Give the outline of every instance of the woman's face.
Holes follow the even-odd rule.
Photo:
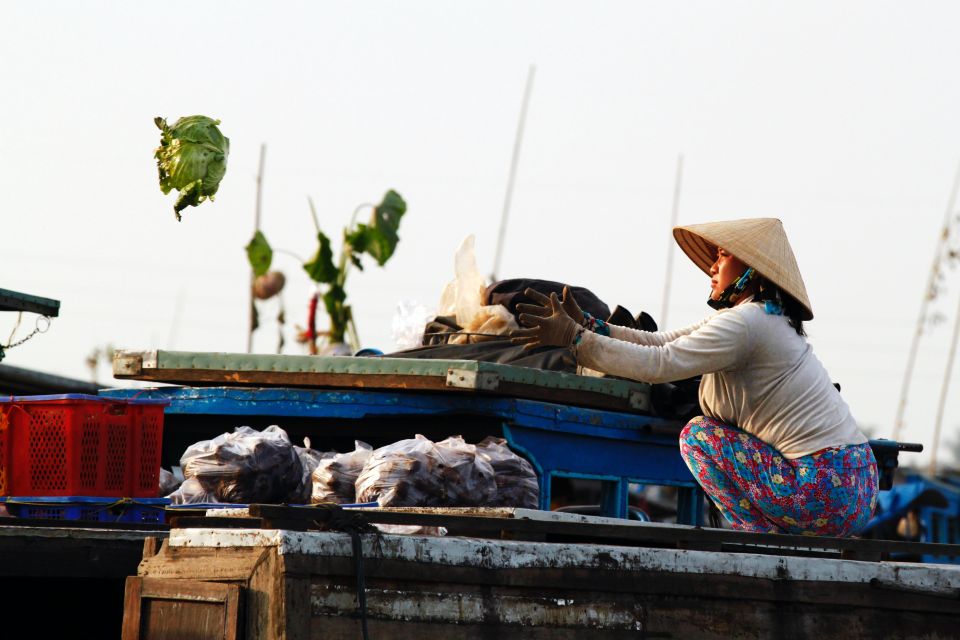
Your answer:
[[[745,264],[731,254],[722,249],[718,249],[717,254],[717,259],[710,268],[711,282],[711,298],[718,299],[724,290],[741,276],[747,268]]]

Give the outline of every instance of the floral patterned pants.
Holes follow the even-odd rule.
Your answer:
[[[751,531],[830,536],[846,536],[858,533],[868,522],[876,505],[878,489],[878,476],[876,462],[869,444],[832,447],[792,460],[786,459],[773,447],[735,427],[701,415],[689,422],[680,434],[680,451],[687,465],[703,489],[735,529]]]

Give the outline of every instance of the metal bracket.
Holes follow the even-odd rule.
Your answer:
[[[451,387],[491,391],[496,390],[500,382],[500,378],[496,373],[490,372],[480,372],[469,370],[451,368],[447,370],[446,386]]]
[[[628,401],[631,408],[641,411],[648,411],[650,404],[650,395],[648,391],[644,390],[631,390],[628,397]]]
[[[113,361],[113,374],[116,376],[129,376],[141,374],[143,368],[150,368],[150,364],[148,360],[149,353],[129,351],[119,351],[115,353]],[[156,363],[154,358],[153,366],[155,369]]]

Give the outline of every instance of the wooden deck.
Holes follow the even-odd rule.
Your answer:
[[[274,638],[360,638],[365,624],[370,638],[420,639],[429,634],[460,638],[810,638],[923,638],[954,637],[960,618],[960,567],[857,560],[842,557],[853,547],[867,556],[877,551],[868,541],[849,541],[851,548],[803,537],[804,548],[791,536],[742,537],[735,532],[639,523],[617,524],[569,514],[525,518],[525,514],[455,515],[380,510],[364,514],[369,522],[442,524],[454,531],[485,529],[488,537],[464,536],[437,537],[356,532],[358,527],[336,520],[356,533],[262,528],[204,528],[198,515],[184,522],[198,527],[172,529],[168,542],[140,565],[138,576],[128,580],[124,638],[169,639],[161,625],[177,602],[205,602],[203,637]],[[283,508],[265,506],[208,521],[219,526],[234,517],[236,526],[291,524],[300,517]],[[235,597],[222,586],[240,586]],[[180,627],[179,634],[200,632]],[[502,539],[520,536],[539,540]]]

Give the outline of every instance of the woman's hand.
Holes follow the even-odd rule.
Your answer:
[[[524,289],[524,295],[528,298],[534,300],[537,304],[518,304],[516,308],[518,313],[542,317],[545,317],[551,314],[550,298],[537,290],[530,288]],[[584,325],[585,319],[583,311],[581,310],[568,286],[564,286],[560,303],[565,312],[579,325]]]
[[[523,344],[525,350],[541,346],[554,346],[569,347],[572,343],[580,326],[566,311],[554,292],[547,300],[549,307],[535,307],[538,313],[521,313],[519,320],[521,324],[529,328],[516,330],[511,333],[511,342],[515,344]],[[532,305],[518,305],[518,310],[523,306],[528,307]]]

